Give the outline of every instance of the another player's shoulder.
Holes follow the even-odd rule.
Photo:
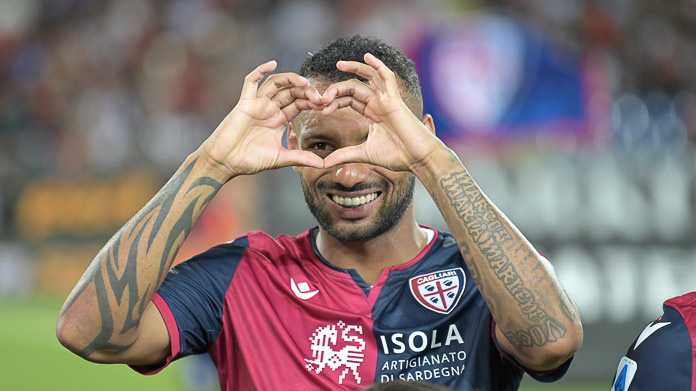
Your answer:
[[[612,391],[625,390],[633,391],[656,390],[692,391],[693,380],[695,376],[694,367],[694,349],[693,342],[696,338],[696,291],[664,301],[663,310],[663,315],[646,326],[630,346],[625,356],[621,359],[613,382]]]
[[[696,291],[679,296],[675,297],[664,302],[664,305],[674,308],[679,311],[686,321],[696,322]]]

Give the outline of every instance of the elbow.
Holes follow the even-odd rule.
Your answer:
[[[61,345],[81,357],[86,358],[82,353],[85,345],[84,341],[80,338],[81,334],[75,322],[70,319],[63,313],[59,316],[56,328],[56,336]]]
[[[95,336],[95,330],[88,327],[89,323],[80,317],[70,316],[62,311],[58,318],[56,329],[56,336],[60,344],[76,355],[88,361],[95,361],[92,356],[96,349],[90,349],[93,347],[95,340],[88,340],[89,336]]]
[[[554,369],[560,366],[572,357],[581,348],[583,341],[583,330],[581,325],[569,328],[564,336],[556,341],[552,342],[541,348],[537,349],[525,359],[523,364],[528,368],[537,371],[546,371]]]

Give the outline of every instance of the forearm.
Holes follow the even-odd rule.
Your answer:
[[[58,333],[61,341],[78,354],[88,359],[96,350],[119,353],[131,346],[137,337],[139,321],[145,307],[150,301],[169,270],[179,248],[206,206],[225,181],[222,174],[209,166],[206,161],[195,153],[190,155],[181,167],[157,194],[111,238],[98,254],[68,297],[61,311],[58,324]]]
[[[491,311],[499,330],[504,336],[501,345],[519,360],[531,366],[546,367],[548,362],[537,357],[551,357],[549,362],[565,360],[563,352],[573,353],[580,345],[582,338],[582,330],[575,306],[562,288],[549,264],[481,190],[456,156],[450,150],[439,154],[417,174],[426,187],[442,213],[459,246],[469,269]]]

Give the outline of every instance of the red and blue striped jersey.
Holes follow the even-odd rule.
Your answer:
[[[258,231],[211,249],[178,265],[171,270],[153,300],[165,320],[171,339],[171,355],[160,367],[136,367],[141,373],[156,373],[174,359],[193,354],[209,353],[217,367],[222,390],[314,391],[319,390],[358,390],[373,383],[398,379],[422,381],[439,384],[458,390],[508,391],[517,389],[525,370],[499,348],[495,340],[491,314],[470,274],[454,239],[450,234],[437,232],[424,250],[409,262],[385,269],[372,287],[354,270],[335,267],[321,256],[315,246],[316,227],[296,237],[282,235],[275,238]],[[556,370],[543,373],[528,372],[539,381],[552,381],[562,377],[569,365],[569,361]]]

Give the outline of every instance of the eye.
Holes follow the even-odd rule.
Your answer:
[[[308,150],[323,158],[327,156],[336,149],[330,144],[326,142],[316,142],[308,145],[307,150]]]

